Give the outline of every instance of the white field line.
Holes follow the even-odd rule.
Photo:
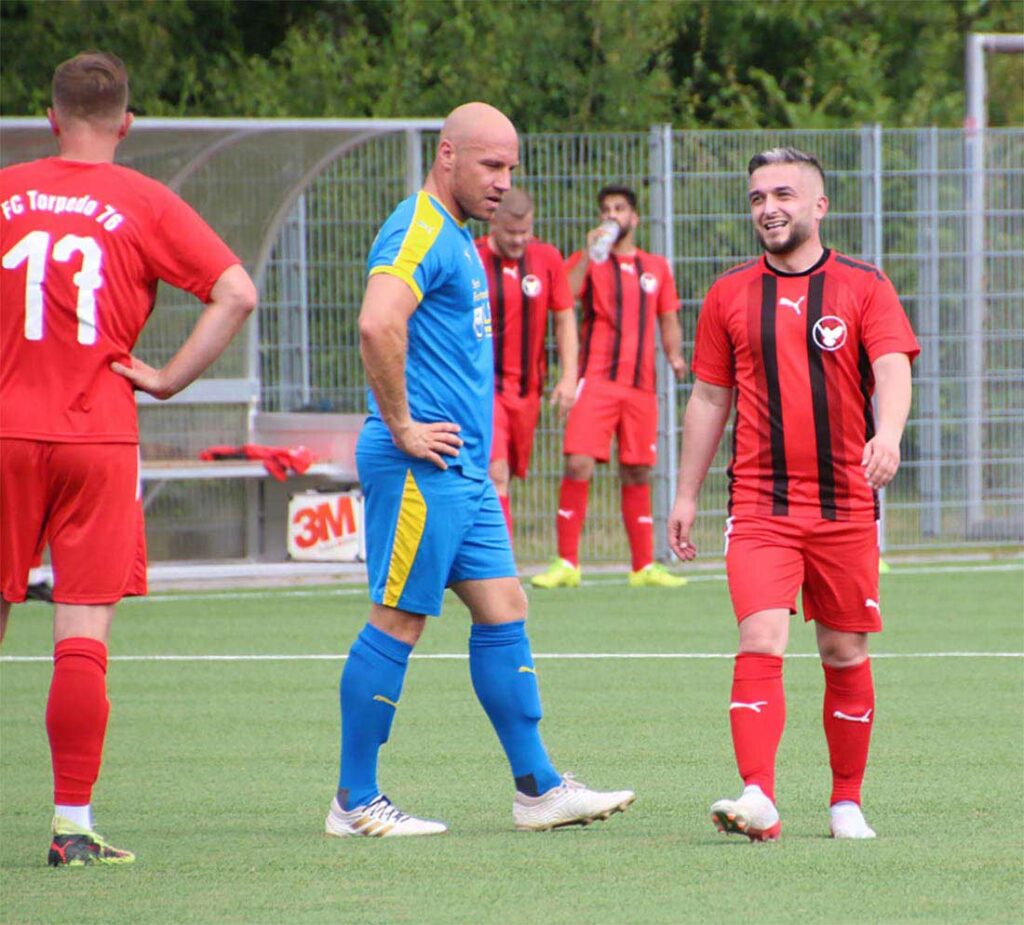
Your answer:
[[[125,599],[121,605],[156,604],[189,601],[248,600],[285,598],[336,597],[358,595],[367,596],[365,583],[357,587],[288,589],[278,590],[273,589],[159,594],[145,597]],[[895,579],[905,575],[922,575],[952,573],[1024,571],[1024,562],[1005,563],[949,565],[937,566],[898,566],[885,577]],[[627,578],[585,580],[578,590],[592,590],[605,588],[610,585],[627,585]],[[710,574],[695,574],[686,576],[690,583],[719,582],[726,580],[726,574],[717,572]]]
[[[241,662],[340,661],[347,658],[347,654],[224,654],[218,655],[158,654],[154,655],[117,655],[109,657],[109,661],[128,662]],[[533,653],[534,660],[675,660],[734,659],[735,653],[684,653]],[[873,653],[871,659],[982,658],[1024,658],[1024,652],[920,652],[916,653]],[[466,653],[435,653],[431,654],[412,654],[411,659],[428,661],[468,660]],[[50,663],[53,656],[1,656],[0,663]],[[818,659],[817,653],[795,653],[785,655],[786,659]]]

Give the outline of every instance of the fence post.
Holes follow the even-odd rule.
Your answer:
[[[305,194],[301,194],[281,227],[275,251],[279,282],[276,348],[278,356],[279,380],[276,387],[277,399],[273,404],[281,411],[290,411],[307,404],[310,400],[309,333],[309,313]]]
[[[417,129],[407,129],[405,133],[406,139],[406,195],[412,195],[419,190],[423,182],[423,163],[421,131]]]
[[[941,314],[940,306],[938,213],[939,205],[938,182],[938,136],[936,127],[918,133],[918,194],[917,248],[922,257],[920,275],[918,279],[919,311],[918,319],[923,348],[919,363],[920,376],[917,387],[920,428],[920,461],[919,480],[920,502],[919,524],[922,537],[936,537],[941,534],[942,522],[941,494],[942,490],[942,435],[940,389]]]
[[[301,406],[308,406],[311,399],[311,390],[309,302],[306,195],[304,191],[298,198],[295,207],[297,215],[299,301],[300,317],[300,333],[299,339],[301,363]]]
[[[982,472],[983,468],[983,449],[984,371],[985,355],[984,334],[986,310],[984,273],[985,255],[985,129],[986,81],[983,35],[971,33],[966,44],[966,71],[968,88],[967,115],[965,122],[965,154],[968,189],[967,205],[966,318],[966,427],[965,439],[967,488],[967,534],[970,539],[979,532],[984,520]]]
[[[864,126],[860,129],[862,166],[862,246],[864,258],[882,269],[884,244],[883,229],[883,207],[882,128],[878,123],[870,126]],[[883,553],[887,548],[885,489],[879,492],[880,523],[879,528],[879,547]]]
[[[667,518],[672,506],[678,467],[677,392],[675,377],[662,351],[657,351],[659,406],[658,455],[660,463],[655,473],[653,505],[655,558],[663,561],[670,558],[666,535]],[[665,256],[675,276],[672,127],[668,124],[656,124],[650,128],[650,188],[651,234],[652,252]]]

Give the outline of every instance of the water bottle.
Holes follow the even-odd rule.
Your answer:
[[[594,263],[603,263],[608,259],[611,249],[619,237],[620,227],[617,222],[611,219],[605,219],[599,226],[601,233],[590,247],[589,252],[590,261]]]

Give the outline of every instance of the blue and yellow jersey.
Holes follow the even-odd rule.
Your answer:
[[[380,230],[368,257],[369,275],[387,273],[405,281],[420,302],[409,320],[406,383],[411,416],[417,422],[451,421],[460,425],[464,444],[454,460],[447,458],[449,466],[474,479],[486,479],[493,429],[493,349],[487,278],[469,230],[454,218],[437,199],[422,190],[399,204]],[[369,396],[369,416],[362,440],[381,452],[398,454],[371,390]]]

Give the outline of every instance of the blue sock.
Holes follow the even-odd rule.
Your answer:
[[[560,784],[561,778],[549,760],[540,736],[538,727],[542,712],[538,685],[528,638],[525,632],[525,620],[495,625],[473,624],[469,644],[471,678],[477,696],[496,732],[510,763],[517,790],[531,796],[537,796]]]
[[[376,776],[378,751],[387,740],[399,700],[412,647],[367,623],[352,645],[339,684],[341,714],[341,756],[337,799],[342,808],[347,810],[368,803],[379,794]]]

